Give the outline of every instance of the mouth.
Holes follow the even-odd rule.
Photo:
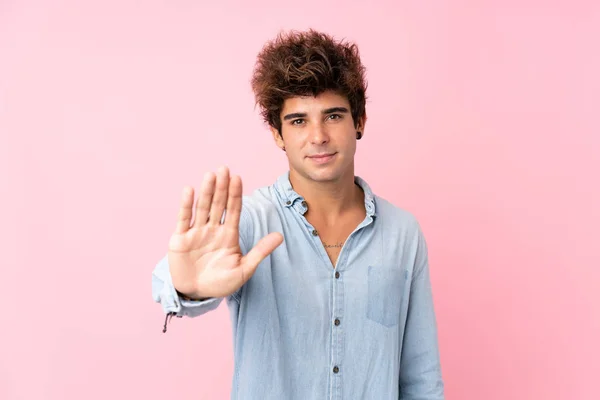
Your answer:
[[[326,163],[330,161],[334,158],[337,153],[333,152],[335,153],[321,153],[313,155],[306,157],[308,158],[314,162],[320,164]]]

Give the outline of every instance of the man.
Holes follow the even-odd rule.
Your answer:
[[[230,311],[233,329],[235,368],[232,386],[232,399],[292,399],[393,399],[438,400],[444,398],[426,245],[415,217],[374,194],[365,181],[354,174],[354,158],[357,142],[365,134],[365,72],[356,46],[312,30],[282,34],[265,45],[258,57],[252,81],[254,93],[277,146],[286,152],[290,168],[272,184],[243,197],[241,178],[230,175],[227,167],[205,175],[197,199],[193,218],[194,189],[184,188],[177,226],[169,242],[168,254],[159,262],[153,273],[153,298],[162,305],[168,320],[173,316],[195,317],[215,309],[225,298]]]

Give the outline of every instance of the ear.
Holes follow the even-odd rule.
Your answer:
[[[279,132],[275,127],[271,126],[270,129],[274,140],[276,144],[280,149],[284,150],[285,148],[284,142]]]
[[[360,137],[364,137],[366,121],[367,121],[367,117],[366,112],[365,112],[362,117],[360,117],[356,125],[356,131],[358,131],[362,133],[362,136]]]

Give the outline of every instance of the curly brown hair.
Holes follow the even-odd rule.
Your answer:
[[[310,29],[304,32],[293,31],[279,33],[276,38],[266,43],[258,55],[251,82],[256,101],[261,110],[261,115],[266,123],[278,130],[280,134],[282,125],[280,115],[285,100],[292,97],[309,95],[316,96],[330,89],[341,95],[346,96],[349,102],[355,126],[365,114],[366,93],[367,85],[365,74],[365,68],[361,62],[357,45],[343,40],[337,41],[330,35]]]

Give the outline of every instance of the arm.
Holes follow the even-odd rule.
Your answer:
[[[194,188],[185,187],[182,193],[181,205],[175,231],[170,237],[168,254],[158,263],[153,272],[152,291],[154,300],[160,303],[167,315],[163,333],[171,316],[198,316],[217,308],[223,298],[231,298],[239,303],[242,286],[251,278],[259,264],[283,242],[283,236],[277,232],[273,232],[260,239],[252,249],[247,249],[251,219],[243,209],[242,182],[238,175],[230,178],[228,167],[221,167],[216,175],[210,172],[206,174],[199,192],[194,214]],[[182,298],[179,293],[195,298],[208,298],[205,300],[192,301]]]
[[[191,299],[178,292],[174,286],[171,277],[167,254],[157,263],[152,274],[152,295],[155,302],[160,303],[166,316],[163,332],[166,332],[167,323],[172,316],[182,317],[185,316],[193,318],[205,314],[218,308],[224,297],[219,297],[199,299]],[[245,207],[243,206],[240,215],[240,221],[238,229],[239,233],[239,244],[242,254],[245,255],[249,252],[246,243],[251,242],[250,237],[252,235],[251,222],[250,218]],[[239,303],[241,299],[241,293],[242,287],[230,296]]]
[[[442,378],[437,335],[437,328],[430,280],[427,249],[426,242],[420,229],[418,229],[417,242],[417,250],[411,285],[407,318],[405,329],[400,371],[400,400],[444,400],[444,386]]]

